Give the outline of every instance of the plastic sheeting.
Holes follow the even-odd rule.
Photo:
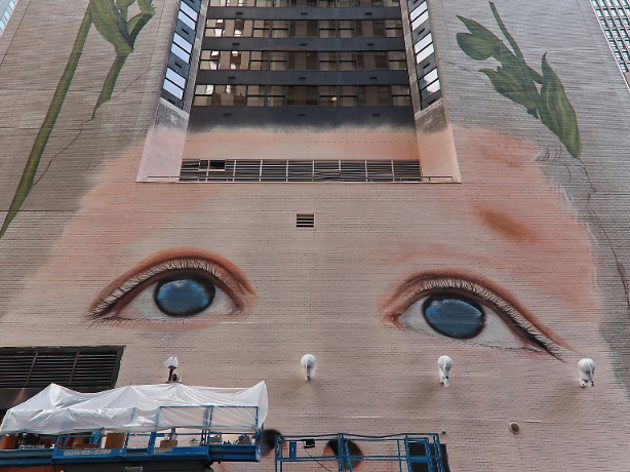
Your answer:
[[[128,432],[152,432],[179,427],[183,428],[210,429],[221,432],[243,432],[254,431],[261,428],[266,418],[268,406],[267,389],[264,381],[251,388],[245,389],[195,387],[178,384],[166,384],[122,387],[98,393],[81,393],[53,384],[27,401],[8,410],[0,428],[0,433],[10,433],[25,432],[43,434],[56,434],[100,430]]]

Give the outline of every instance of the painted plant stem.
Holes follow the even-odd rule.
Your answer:
[[[113,63],[107,76],[102,89],[95,106],[92,116],[94,118],[98,109],[105,103],[110,100],[119,75],[123,67],[128,55],[117,55]]]
[[[53,98],[32,149],[17,189],[0,231],[0,238],[4,235],[9,225],[16,215],[31,190],[40,161],[55,123],[63,105],[84,47],[92,22],[91,14],[88,8],[83,19],[68,62],[55,91]]]

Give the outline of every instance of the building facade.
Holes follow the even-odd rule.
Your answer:
[[[178,372],[187,384],[246,388],[266,379],[269,391],[268,429],[284,434],[440,432],[451,471],[624,470],[628,461],[626,424],[630,418],[630,293],[627,280],[630,189],[628,160],[630,95],[592,4],[586,1],[542,2],[419,0],[167,0],[42,2],[19,0],[0,39],[1,260],[0,349],[0,408],[7,409],[52,381],[85,391],[166,381],[164,359],[178,356]],[[577,363],[581,358],[593,358],[597,366],[594,389],[579,386]],[[454,360],[448,389],[439,383],[437,359],[446,354]],[[299,361],[307,352],[317,357],[317,373],[307,384]],[[252,464],[215,464],[214,470],[253,470]],[[267,452],[257,470],[273,470],[273,452]],[[374,470],[366,462],[355,469]]]

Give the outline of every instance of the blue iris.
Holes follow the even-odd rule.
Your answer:
[[[484,326],[485,322],[485,315],[483,309],[479,304],[467,297],[456,294],[446,294],[435,294],[428,297],[424,302],[422,306],[422,312],[428,324],[436,331],[441,334],[452,338],[461,339],[471,339],[480,333]]]
[[[198,277],[189,277],[173,280],[163,281],[155,288],[154,298],[157,305],[161,311],[170,316],[174,316],[178,317],[195,315],[206,309],[212,302],[215,296],[216,289],[213,283]]]

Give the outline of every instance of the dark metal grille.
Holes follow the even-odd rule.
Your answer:
[[[390,160],[376,161],[302,160],[268,160],[241,160],[211,161],[205,160],[184,160],[181,168],[180,182],[196,182],[257,183],[261,182],[280,183],[317,182],[394,183],[407,182],[416,183],[438,179],[442,181],[453,181],[449,178],[431,177],[421,177],[419,161],[394,161]]]
[[[123,347],[119,346],[107,347],[51,348],[0,348],[0,389],[43,388],[54,383],[70,388],[85,391],[97,391],[114,387],[117,379]]]
[[[296,227],[301,228],[314,228],[314,214],[297,214],[296,217]]]

